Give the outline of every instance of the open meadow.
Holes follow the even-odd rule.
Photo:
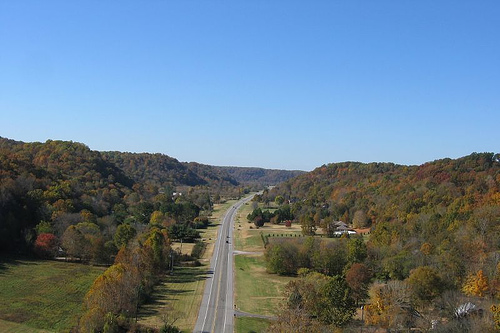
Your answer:
[[[104,270],[103,268],[80,264],[50,261],[42,261],[26,259],[1,259],[0,264],[0,332],[68,332],[70,328],[76,325],[79,317],[82,313],[82,305],[83,299],[93,282]]]

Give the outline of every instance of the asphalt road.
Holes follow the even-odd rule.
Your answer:
[[[239,201],[232,206],[226,213],[223,219],[218,235],[210,265],[210,273],[205,285],[205,289],[194,332],[201,332],[232,333],[234,328],[234,298],[233,289],[234,285],[233,274],[233,228],[236,212],[242,205],[251,200],[253,196],[250,196]]]

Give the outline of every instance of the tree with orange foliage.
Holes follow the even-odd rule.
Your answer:
[[[34,249],[35,253],[39,256],[43,258],[52,258],[56,255],[59,242],[56,236],[51,233],[42,233],[38,235],[38,236],[35,242]]]
[[[489,290],[489,281],[487,276],[485,276],[483,270],[479,270],[476,274],[470,274],[467,279],[462,288],[462,291],[466,294],[471,296],[475,296],[484,297],[486,292]]]

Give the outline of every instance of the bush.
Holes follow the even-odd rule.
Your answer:
[[[175,326],[169,324],[165,324],[160,330],[160,333],[181,333],[181,330]]]
[[[202,257],[205,247],[205,243],[200,241],[196,242],[193,248],[191,253],[191,257],[198,259]]]

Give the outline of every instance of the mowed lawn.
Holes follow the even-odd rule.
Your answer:
[[[235,319],[235,333],[264,333],[270,324],[270,321],[266,320],[267,319],[255,318],[243,317],[239,317]]]
[[[266,272],[265,265],[265,260],[263,256],[256,256],[236,255],[235,260],[236,292],[236,305],[239,310],[250,313],[271,316],[275,316],[283,299],[284,289],[287,283],[293,279],[293,277],[280,276],[276,274],[270,274]]]
[[[95,279],[102,273],[104,269],[81,264],[50,261],[41,261],[25,259],[0,259],[0,332],[30,332],[32,328],[60,332],[68,332],[71,327],[77,324],[77,320],[82,313],[83,298]],[[25,326],[18,326],[13,323],[21,324]]]

